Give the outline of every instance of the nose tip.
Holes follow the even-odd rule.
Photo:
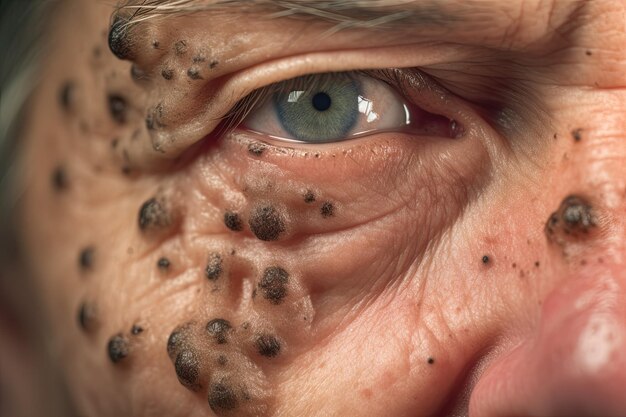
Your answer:
[[[470,399],[470,416],[626,416],[626,274],[617,265],[612,268],[590,271],[586,275],[573,277],[562,287],[550,294],[544,303],[541,317],[534,334],[526,338],[524,342],[508,354],[495,361],[480,379]]]

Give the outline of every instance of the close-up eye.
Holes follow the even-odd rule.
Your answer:
[[[238,108],[247,107],[247,116],[239,127],[283,141],[310,143],[331,143],[386,132],[404,132],[419,135],[454,137],[456,124],[444,117],[426,112],[414,104],[407,101],[398,91],[399,86],[394,86],[376,77],[386,74],[388,70],[313,74],[307,75],[273,84],[255,91],[238,105]]]

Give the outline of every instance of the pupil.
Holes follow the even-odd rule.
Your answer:
[[[330,108],[331,104],[331,99],[329,95],[323,92],[322,92],[315,94],[312,99],[312,103],[315,109],[319,111],[324,111]]]

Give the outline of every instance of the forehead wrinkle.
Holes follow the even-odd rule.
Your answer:
[[[234,11],[238,13],[265,13],[264,18],[277,19],[284,18],[314,20],[335,24],[331,32],[352,28],[399,29],[403,27],[412,29],[417,24],[422,25],[439,26],[457,20],[446,12],[440,1],[436,0],[425,1],[407,0],[127,0],[118,4],[117,11],[129,13],[129,23],[137,23],[144,20],[171,15],[185,15],[208,11],[223,12]]]

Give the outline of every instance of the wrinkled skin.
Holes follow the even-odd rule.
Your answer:
[[[416,29],[408,35],[351,30],[320,37],[331,25],[261,19],[256,14],[200,13],[134,25],[132,57],[120,61],[107,47],[111,8],[84,0],[61,10],[55,19],[42,82],[35,95],[24,137],[20,231],[51,334],[56,359],[77,409],[84,415],[189,416],[429,416],[626,415],[626,207],[626,4],[608,0],[580,5],[569,2],[494,2],[483,15],[462,7],[466,30]],[[327,145],[296,145],[263,138],[239,128],[225,136],[211,135],[219,118],[241,97],[259,86],[308,73],[380,67],[381,61],[388,67],[421,67],[443,92],[427,89],[404,92],[434,113],[456,119],[466,130],[460,139],[415,137],[398,133],[384,133]],[[120,123],[111,116],[105,95],[112,92],[124,95],[130,108]],[[205,51],[218,62],[195,79],[187,74],[193,55]],[[514,115],[488,113],[482,103],[493,97],[507,99]],[[156,196],[163,211],[139,226],[140,207]],[[114,364],[107,349],[110,338],[121,333],[127,353]],[[232,325],[221,340],[208,334],[204,325],[217,317]],[[168,354],[167,341],[174,329],[186,324],[183,343]],[[266,268],[277,266],[289,275],[284,279],[260,285]],[[59,105],[59,93],[67,79],[76,82],[66,109]],[[67,184],[55,191],[50,178],[56,167],[63,166]],[[95,309],[83,329],[76,321],[83,301]],[[239,214],[242,231],[228,229],[223,219],[227,211]],[[186,385],[177,378],[175,363],[180,350],[187,350],[183,375]],[[155,128],[146,129],[145,115],[162,102]],[[274,207],[278,221],[254,217],[259,207]],[[585,207],[559,207],[568,195],[578,196]],[[205,270],[216,253],[222,261],[211,279]],[[80,250],[92,246],[91,258],[79,265]],[[134,81],[129,74],[133,62],[144,77]],[[177,55],[174,44],[183,38],[188,49]],[[332,215],[321,215],[324,202],[333,204]],[[249,145],[265,142],[262,152],[249,152]],[[274,336],[268,341],[259,349],[258,335]],[[254,233],[255,218],[268,230]],[[156,265],[162,256],[171,262],[167,268]],[[171,80],[162,75],[162,69],[173,69]],[[304,202],[309,189],[316,201]],[[450,12],[461,6],[447,2]],[[133,324],[144,330],[133,335]]]

